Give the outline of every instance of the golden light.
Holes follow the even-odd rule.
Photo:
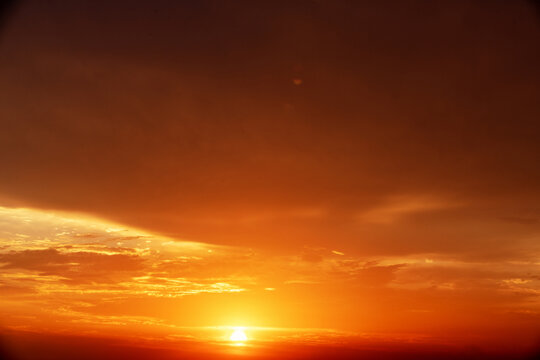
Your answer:
[[[244,342],[248,340],[248,339],[243,329],[244,328],[235,328],[235,329],[229,337],[230,341],[237,342]]]

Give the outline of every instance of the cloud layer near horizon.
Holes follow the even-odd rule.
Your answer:
[[[355,257],[337,250],[319,247],[306,247],[300,252],[275,255],[242,247],[228,247],[174,240],[129,229],[94,219],[72,217],[35,210],[0,208],[1,239],[0,260],[0,307],[4,315],[0,325],[7,329],[84,334],[90,334],[97,330],[102,334],[123,334],[127,336],[154,336],[164,342],[168,336],[182,336],[200,340],[223,334],[223,326],[241,325],[278,331],[277,335],[264,335],[258,340],[308,338],[315,332],[320,341],[331,343],[363,334],[386,334],[389,340],[405,336],[425,341],[485,344],[504,336],[501,344],[533,344],[539,316],[539,263],[530,261],[494,261],[456,260],[444,254],[419,254],[402,257]],[[465,329],[475,332],[474,337],[461,333]]]

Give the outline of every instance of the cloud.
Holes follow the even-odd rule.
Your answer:
[[[61,276],[71,281],[80,282],[110,282],[118,276],[132,276],[140,271],[144,268],[142,259],[136,256],[132,256],[117,254],[108,255],[104,254],[89,252],[79,252],[63,253],[56,249],[51,248],[44,250],[35,250],[13,251],[6,253],[0,255],[1,269],[22,269],[36,271],[44,275],[56,275]]]
[[[448,251],[458,251],[478,240],[474,229],[467,228],[471,218],[490,226],[499,219],[538,219],[536,204],[540,195],[537,170],[538,136],[535,81],[538,46],[535,14],[514,2],[491,4],[488,12],[482,4],[434,4],[428,17],[397,2],[390,7],[357,3],[302,3],[278,10],[276,5],[218,5],[215,12],[201,5],[195,16],[202,21],[171,22],[165,13],[181,17],[193,11],[191,4],[159,4],[168,10],[148,18],[146,4],[135,5],[129,15],[113,4],[99,4],[100,10],[74,11],[83,4],[56,12],[29,1],[13,18],[3,41],[0,95],[3,130],[0,136],[2,204],[82,212],[177,238],[282,251],[290,246],[312,245],[374,255],[426,251],[431,238],[442,238]],[[404,224],[392,247],[385,243],[387,231],[369,226]],[[101,13],[119,14],[120,23],[100,24]],[[493,34],[479,32],[464,19],[473,18],[482,27],[495,29]],[[430,226],[407,226],[410,222],[430,216]],[[538,233],[538,224],[533,221],[523,232]],[[450,236],[443,231],[459,228],[466,234]],[[139,25],[144,17],[152,37]],[[425,234],[425,228],[442,228],[433,234]],[[292,78],[302,78],[302,86],[291,84]],[[233,18],[238,27],[224,27]],[[308,7],[310,16],[297,19]],[[499,241],[511,243],[512,234]],[[213,24],[200,32],[201,23]],[[435,43],[447,45],[432,50]],[[359,230],[359,222],[370,230]]]
[[[385,325],[400,329],[401,324],[414,324],[415,332],[425,332],[428,317],[445,328],[459,320],[461,326],[479,326],[488,319],[510,321],[510,327],[532,328],[521,320],[524,314],[538,314],[538,264],[531,261],[478,261],[447,253],[425,253],[403,256],[359,256],[322,247],[309,247],[288,253],[273,253],[242,247],[228,247],[179,241],[113,224],[35,210],[2,208],[0,212],[0,220],[10,225],[3,230],[4,247],[0,252],[0,291],[3,295],[2,310],[8,315],[2,319],[4,326],[42,328],[51,323],[70,331],[119,331],[123,328],[135,327],[149,336],[191,333],[182,327],[241,322],[270,326],[295,327],[322,327],[330,322],[353,332],[380,329],[383,316]],[[392,312],[392,320],[382,315]],[[285,315],[279,319],[274,315],[278,312]]]
[[[390,199],[384,204],[359,214],[358,219],[361,221],[372,223],[389,224],[394,222],[405,216],[424,212],[442,210],[458,206],[460,205],[447,200],[431,198],[426,196],[403,196],[394,199]]]

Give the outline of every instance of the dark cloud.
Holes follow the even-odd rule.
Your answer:
[[[79,1],[75,3],[27,1],[5,31],[0,60],[0,92],[2,127],[0,146],[2,202],[6,204],[82,211],[173,236],[217,243],[240,244],[283,251],[292,246],[337,244],[344,249],[366,254],[481,251],[491,238],[499,238],[491,247],[514,242],[515,232],[491,233],[501,218],[538,218],[539,187],[538,100],[540,77],[540,32],[535,15],[526,2],[415,1],[353,2],[308,1],[282,2],[133,2],[130,7],[108,2]],[[428,208],[421,214],[402,212],[384,227],[357,221],[360,215],[381,207],[394,196],[435,197],[442,208]],[[522,239],[530,239],[540,232],[536,223],[517,231]],[[445,212],[445,204],[453,208],[459,202],[460,210]]]
[[[188,359],[234,359],[238,355],[224,352],[221,346],[215,343],[205,343],[184,339],[162,341],[159,345],[150,345],[143,341],[135,342],[126,339],[122,340],[104,335],[92,336],[53,334],[38,334],[20,331],[2,331],[2,339],[10,345],[0,348],[2,355],[6,354],[5,359],[31,359],[35,358],[61,360],[76,357],[82,360],[89,360],[97,358],[105,360],[123,358],[140,360],[160,358],[165,360]],[[310,344],[300,344],[281,341],[271,347],[265,344],[259,344],[245,351],[243,357],[250,360],[271,358],[311,360],[330,358],[340,360],[352,359],[381,360],[389,359],[406,360],[414,359],[423,360],[434,359],[449,360],[457,358],[468,360],[488,359],[493,360],[532,360],[537,353],[537,348],[520,349],[516,352],[502,351],[498,353],[492,350],[483,350],[473,347],[459,348],[437,343],[431,344],[401,340],[349,339],[350,343],[342,344],[338,346],[319,343],[314,338]]]
[[[6,22],[12,13],[14,9],[15,5],[20,1],[14,0],[5,0],[0,3],[0,36],[2,35],[1,32],[4,28]]]
[[[130,278],[137,275],[144,268],[142,259],[137,256],[116,254],[109,255],[91,252],[80,251],[68,253],[64,253],[52,248],[42,250],[33,250],[11,251],[6,253],[0,254],[0,269],[6,270],[11,269],[20,269],[36,271],[43,275],[56,275],[67,279],[72,282],[105,282],[118,281],[120,277],[126,277]]]

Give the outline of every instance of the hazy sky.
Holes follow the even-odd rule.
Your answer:
[[[540,16],[530,1],[163,1],[32,1],[16,2],[0,33],[0,288],[13,298],[0,303],[12,315],[0,325],[47,327],[21,318],[47,310],[50,317],[97,323],[110,316],[143,316],[182,327],[227,326],[244,321],[253,326],[280,328],[324,328],[356,332],[460,333],[464,327],[485,335],[515,333],[530,340],[540,337],[540,66]],[[30,300],[36,292],[43,296],[39,307]],[[88,293],[109,299],[104,306]]]

